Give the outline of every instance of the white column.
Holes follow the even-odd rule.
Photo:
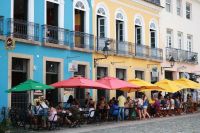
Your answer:
[[[28,22],[34,22],[34,0],[28,0]],[[32,24],[33,23],[28,23],[28,39],[33,40],[34,40],[34,23]]]
[[[58,27],[63,28],[64,28],[64,0],[61,0],[58,8]],[[58,33],[58,39],[62,42],[64,41],[64,30],[59,30]],[[62,43],[58,43],[61,44],[62,44]]]

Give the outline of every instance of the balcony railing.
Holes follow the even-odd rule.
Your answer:
[[[133,43],[125,41],[116,41],[116,54],[120,55],[129,56],[134,56],[135,52],[135,47]]]
[[[135,44],[135,56],[138,57],[145,58],[149,58],[149,52],[150,50],[148,46],[139,44]]]
[[[2,16],[0,16],[0,35],[4,35],[3,34],[4,29],[3,31],[4,28],[4,17]]]
[[[43,42],[46,43],[51,43],[56,45],[56,44],[69,46],[70,40],[70,31],[66,29],[57,27],[58,26],[44,25],[42,26],[43,36]]]
[[[71,34],[70,36],[71,40],[70,38],[70,44],[72,48],[77,48],[85,50],[93,50],[94,48],[94,35],[82,32],[76,31],[71,31],[70,34]]]
[[[198,64],[198,53],[193,52],[179,49],[166,47],[166,60],[169,60],[171,56],[176,60],[174,61],[180,62],[184,62],[194,64]]]
[[[159,60],[163,60],[163,50],[159,48],[153,48],[149,47],[150,54],[149,52],[150,56],[150,58]]]
[[[31,40],[38,41],[39,39],[39,24],[34,23],[32,22],[28,22],[23,20],[19,20],[13,19],[9,18],[11,19],[8,19],[7,24],[8,29],[7,34],[10,36],[12,36],[16,38]]]
[[[160,6],[160,0],[143,0],[148,2],[154,4],[158,6]]]

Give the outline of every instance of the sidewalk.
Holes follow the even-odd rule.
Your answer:
[[[148,131],[150,126],[150,128],[154,127],[155,129],[156,130],[161,131],[160,128],[162,126],[166,126],[166,128],[162,129],[163,131],[162,133],[166,132],[164,129],[171,128],[170,124],[175,122],[175,124],[177,120],[180,124],[183,124],[182,122],[187,122],[183,125],[188,125],[188,123],[191,124],[189,120],[191,119],[187,119],[185,118],[190,118],[194,119],[198,118],[199,121],[194,121],[198,123],[199,126],[200,122],[200,113],[195,113],[193,114],[189,114],[185,115],[168,117],[156,118],[144,120],[131,121],[117,122],[108,122],[97,124],[84,125],[79,128],[66,128],[58,130],[51,131],[51,132],[58,133],[64,133],[68,132],[73,133],[111,133],[127,133],[132,131],[132,133],[134,129],[139,133],[139,130],[141,131],[141,133],[147,133],[144,131]],[[153,124],[157,124],[156,123],[158,124],[156,128]],[[136,130],[139,126],[141,129],[138,130],[138,129]],[[176,132],[168,132],[169,133],[178,133]],[[166,124],[162,124],[163,122],[168,123]],[[42,133],[47,133],[47,131],[46,131]],[[200,131],[200,129],[197,130]],[[192,132],[187,132],[190,133]],[[160,123],[161,125],[159,125]],[[181,133],[183,133],[182,131]],[[196,133],[195,131],[194,133]],[[188,121],[185,121],[186,120]]]

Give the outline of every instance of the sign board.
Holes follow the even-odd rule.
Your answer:
[[[159,73],[158,72],[158,68],[157,67],[153,67],[152,70],[152,76],[153,78],[157,78]]]
[[[8,37],[5,41],[5,48],[8,50],[13,50],[15,47],[15,41],[12,37]]]
[[[68,66],[68,71],[71,72],[77,72],[78,70],[78,64],[73,62],[71,63],[69,63]]]

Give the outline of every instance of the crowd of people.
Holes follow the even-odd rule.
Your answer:
[[[59,121],[63,124],[73,126],[78,124],[83,117],[88,118],[88,117],[92,118],[95,117],[95,119],[101,121],[114,119],[119,121],[135,119],[140,119],[138,120],[145,119],[155,117],[170,115],[175,114],[180,114],[188,108],[192,107],[194,102],[192,101],[192,97],[188,95],[186,102],[183,102],[183,98],[179,92],[172,94],[166,94],[164,97],[161,92],[154,93],[151,99],[147,98],[147,96],[142,92],[133,99],[129,95],[126,99],[123,93],[118,97],[114,97],[107,102],[105,97],[101,97],[97,102],[94,101],[89,92],[87,92],[84,105],[80,105],[79,101],[71,95],[68,98],[67,102],[62,103],[60,102],[57,106],[53,107],[51,103],[50,103],[41,96],[38,100],[35,101],[35,105],[31,105],[29,108],[29,115],[32,121],[33,125],[41,125],[45,127],[49,126],[49,122],[55,121]]]

